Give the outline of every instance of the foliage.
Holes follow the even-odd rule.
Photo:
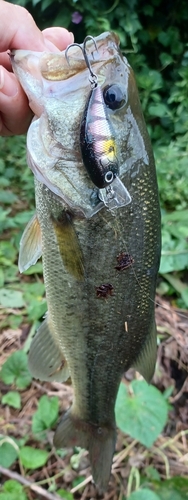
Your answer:
[[[25,492],[23,486],[18,483],[17,481],[13,480],[7,480],[2,487],[1,491],[0,492],[0,500],[27,500],[28,497],[27,497]]]
[[[66,490],[61,488],[62,489],[57,490],[58,495],[65,500],[74,500],[74,498],[72,494]]]
[[[139,490],[138,490],[132,493],[128,498],[128,500],[160,500],[160,497],[150,490],[146,488],[144,488]]]
[[[177,141],[171,141],[168,145],[158,146],[154,144],[154,149],[156,161],[157,173],[160,195],[160,199],[162,207],[169,211],[175,209],[179,211],[186,209],[188,202],[188,182],[187,167],[188,145],[187,146],[188,138],[187,134],[182,138],[179,137]]]
[[[58,412],[59,404],[58,398],[55,396],[51,398],[50,398],[45,395],[40,398],[40,399],[37,411],[35,413],[32,420],[32,432],[40,439],[47,437],[45,431],[55,424],[57,420],[58,416]]]
[[[155,490],[159,496],[161,500],[187,500],[188,498],[188,479],[182,477],[176,476],[172,478],[161,482],[154,482],[153,485]]]
[[[49,453],[45,450],[42,450],[38,449],[28,446],[23,446],[20,450],[20,455],[19,453],[20,460],[23,466],[28,469],[35,469],[43,466],[47,462]]]
[[[167,420],[168,409],[168,405],[165,399],[158,389],[149,385],[144,381],[134,380],[128,388],[124,383],[121,382],[116,403],[116,421],[118,426],[123,432],[128,434],[142,443],[145,447],[151,447],[158,436],[162,431]]]
[[[6,404],[14,408],[19,409],[21,408],[21,400],[20,393],[16,391],[9,391],[3,396],[2,397],[1,401],[4,406]]]
[[[24,389],[30,385],[31,380],[31,376],[28,369],[27,362],[27,356],[25,352],[21,350],[20,351],[14,352],[7,360],[3,365],[2,370],[1,368],[0,376],[4,383],[8,384],[12,384],[14,383],[18,389]]]
[[[187,500],[188,496],[188,481],[186,478],[182,478],[177,476],[162,482],[154,480],[150,482],[150,489],[147,487],[140,488],[133,492],[128,498],[128,500],[172,500],[170,499],[177,500]],[[144,483],[145,485],[145,480]]]
[[[19,450],[17,446],[15,446],[15,442],[10,438],[5,438],[2,436],[0,436],[0,465],[6,468],[9,468],[16,460],[17,459]]]

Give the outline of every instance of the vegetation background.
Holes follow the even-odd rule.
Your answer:
[[[159,295],[170,298],[174,307],[181,308],[185,317],[188,304],[188,85],[188,0],[130,0],[65,0],[20,0],[12,2],[25,6],[31,13],[41,29],[51,26],[64,26],[74,33],[76,42],[81,43],[87,34],[95,36],[104,31],[113,30],[119,35],[121,48],[135,72],[142,106],[155,153],[162,213],[162,254],[158,290]],[[23,277],[18,276],[17,257],[21,233],[34,211],[34,194],[32,173],[26,168],[25,137],[14,137],[9,139],[0,138],[0,233],[1,244],[0,251],[0,326],[2,333],[2,358],[5,362],[1,372],[1,398],[5,414],[2,418],[0,468],[21,473],[19,478],[5,481],[0,491],[0,500],[22,500],[40,498],[42,494],[19,484],[21,476],[44,482],[43,494],[47,499],[64,498],[88,498],[92,491],[81,488],[81,494],[76,491],[78,483],[84,481],[83,474],[79,475],[82,450],[76,450],[72,458],[65,451],[56,455],[56,460],[65,460],[64,479],[68,470],[78,471],[78,475],[64,484],[64,488],[59,487],[54,461],[50,454],[49,432],[57,421],[59,409],[59,388],[54,386],[54,391],[44,384],[42,391],[49,396],[38,394],[22,433],[18,422],[22,416],[32,386],[27,367],[27,354],[32,336],[46,308],[40,262]],[[188,486],[184,467],[172,480],[169,467],[168,444],[172,417],[167,421],[169,402],[176,398],[179,390],[186,394],[187,369],[184,361],[180,362],[182,355],[178,346],[177,354],[182,385],[170,384],[174,379],[170,373],[166,387],[158,375],[156,385],[163,390],[163,394],[153,387],[150,394],[143,381],[132,381],[130,386],[124,384],[120,390],[116,411],[119,428],[129,436],[122,438],[116,463],[123,464],[121,471],[128,470],[125,480],[127,487],[122,490],[117,478],[113,498],[136,500],[161,500],[165,499],[184,500],[188,498]],[[187,413],[180,434],[174,428],[170,452],[176,447],[176,459],[181,459],[183,464],[184,450],[181,440],[186,439],[188,424]],[[157,438],[160,452],[165,465],[165,471],[155,463],[156,448],[151,446]],[[169,342],[170,328],[161,326],[159,330],[159,343]],[[135,451],[135,456],[143,458],[127,465],[127,447]],[[45,483],[44,468],[49,461],[51,470]],[[134,432],[132,423],[136,408],[139,415]],[[134,395],[134,406],[132,415],[130,394]],[[154,411],[160,426],[151,419]],[[145,413],[141,407],[144,399]],[[72,488],[70,494],[65,484]],[[152,423],[148,434],[148,422]],[[35,469],[39,469],[40,474],[35,473]],[[124,416],[126,411],[126,424]]]

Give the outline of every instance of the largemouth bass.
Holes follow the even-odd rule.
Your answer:
[[[71,375],[74,392],[73,404],[63,417],[55,433],[54,441],[55,447],[64,447],[77,444],[89,450],[93,479],[100,490],[106,490],[109,479],[116,438],[114,407],[122,374],[132,366],[136,368],[149,382],[152,377],[156,358],[156,330],[154,314],[155,289],[160,256],[160,214],[155,167],[151,146],[141,109],[133,72],[120,50],[117,35],[105,32],[94,40],[87,40],[87,55],[90,67],[97,78],[96,93],[91,96],[91,85],[88,67],[79,46],[71,46],[66,56],[65,52],[55,54],[24,51],[15,51],[12,57],[13,68],[27,95],[35,117],[29,129],[27,139],[28,163],[35,176],[36,214],[25,230],[20,245],[19,267],[21,272],[36,262],[42,254],[48,312],[32,343],[29,355],[29,367],[33,376],[42,380],[53,380],[64,381]],[[98,145],[91,150],[93,141],[106,142],[106,133],[110,134],[110,147],[104,155],[96,161],[95,152],[100,150]],[[98,125],[96,138],[96,119],[109,122],[100,138]],[[108,177],[103,175],[106,166],[115,164],[115,168],[108,187]],[[86,146],[90,138],[91,163],[88,160]]]

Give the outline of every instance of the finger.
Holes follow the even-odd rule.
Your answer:
[[[0,53],[0,65],[5,67],[5,68],[10,71],[12,70],[11,61],[10,63],[10,58],[7,52],[2,52],[4,53]]]
[[[1,67],[0,70],[0,108],[1,112],[0,127],[0,134],[6,136],[14,134],[21,134],[26,132],[27,130],[33,115],[28,105],[28,101],[26,96],[21,87],[14,74],[10,73]]]
[[[32,17],[26,9],[18,5],[7,2],[1,1],[0,31],[1,35],[1,51],[3,52],[7,50],[12,48],[16,49],[20,48],[25,49],[30,49],[32,45],[32,50],[44,50],[44,42],[42,34],[36,25]]]
[[[24,49],[29,50],[44,51],[50,44],[51,50],[58,50],[53,45],[51,41],[44,37],[42,33],[36,25],[30,13],[23,7],[7,2],[1,0],[0,32],[1,34],[0,45],[0,49],[2,53],[9,49]],[[70,39],[67,30],[63,30],[63,37],[65,36],[67,43],[72,43],[67,40],[72,40],[72,35]]]
[[[59,27],[56,27],[52,28],[48,28],[42,31],[45,41],[51,42],[51,43],[61,51],[65,49],[68,45],[74,42],[74,37],[73,33],[69,32],[64,28]]]
[[[45,46],[45,50],[55,51],[59,50],[61,51],[65,49],[69,44],[73,43],[74,39],[74,35],[70,32],[69,33],[66,29],[62,28],[54,27],[56,28],[48,28],[42,32],[43,37]],[[7,52],[4,52],[0,53],[0,65],[4,66],[7,70],[12,71],[12,66],[10,60],[10,58]],[[32,48],[29,49],[33,50]]]

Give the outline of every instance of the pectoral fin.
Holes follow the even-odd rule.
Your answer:
[[[63,212],[61,216],[58,219],[52,218],[54,228],[59,249],[62,260],[66,270],[78,280],[83,282],[84,278],[84,273],[83,256],[79,241],[72,223],[71,218],[66,212]]]
[[[141,352],[135,362],[133,366],[145,379],[148,383],[150,382],[153,376],[155,368],[157,351],[157,335],[155,321],[154,323],[151,332],[147,339]]]
[[[47,318],[43,322],[39,328],[32,342],[30,350],[29,355],[28,363],[29,369],[33,377],[45,381],[52,381],[54,380],[60,382],[67,380],[69,376],[69,372],[66,360],[61,350],[55,340],[50,330],[50,325]]]
[[[24,272],[26,270],[31,266],[34,265],[41,256],[42,252],[41,232],[40,227],[36,213],[29,222],[26,227],[22,236],[20,243],[19,259],[18,264],[19,269],[20,273]]]

